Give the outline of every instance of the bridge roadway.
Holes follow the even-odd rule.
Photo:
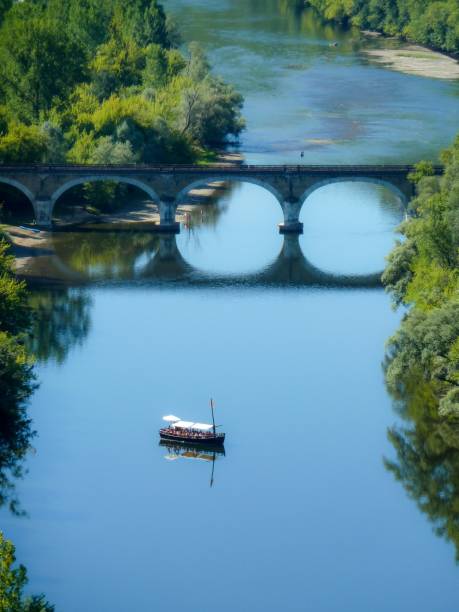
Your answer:
[[[97,181],[114,181],[132,185],[144,191],[149,198],[158,204],[160,219],[158,230],[174,234],[180,231],[175,219],[177,207],[184,202],[189,191],[214,182],[229,181],[246,182],[261,186],[275,196],[283,212],[283,221],[280,225],[280,233],[302,233],[302,225],[299,220],[302,206],[311,193],[323,186],[339,182],[366,182],[383,185],[392,191],[406,204],[414,194],[414,187],[408,176],[416,168],[412,165],[337,165],[333,166],[313,165],[233,165],[229,164],[213,165],[128,165],[124,166],[96,165],[55,165],[37,164],[33,165],[0,165],[0,182],[16,188],[28,197],[34,208],[37,225],[51,229],[55,202],[69,189],[80,184]],[[443,166],[434,166],[435,175],[443,174]]]

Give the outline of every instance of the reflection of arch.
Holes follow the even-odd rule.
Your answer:
[[[169,245],[171,258],[168,265],[174,270],[176,280],[190,284],[228,286],[236,285],[255,286],[281,286],[285,285],[300,286],[321,286],[337,288],[373,288],[381,286],[381,272],[360,275],[344,274],[335,274],[318,269],[306,259],[300,246],[298,234],[286,234],[279,254],[268,266],[258,272],[245,274],[233,274],[227,275],[203,272],[191,265],[182,255],[176,244],[176,236],[171,236]],[[147,270],[151,274],[150,278],[161,278],[157,275],[159,268],[151,267]],[[176,265],[171,265],[173,260]]]
[[[244,286],[248,287],[287,286],[321,286],[329,288],[374,288],[381,287],[381,272],[361,275],[343,274],[335,274],[318,269],[306,259],[299,243],[299,236],[294,234],[285,235],[281,250],[269,265],[257,272],[244,274],[224,274],[203,272],[186,261],[178,248],[175,234],[161,234],[159,238],[159,247],[156,253],[138,269],[132,268],[132,274],[121,278],[99,279],[105,282],[110,281],[121,284],[139,281],[155,284],[172,281],[182,286]],[[55,250],[51,257],[52,264],[61,274],[64,280],[73,284],[82,284],[97,282],[85,275],[70,268]]]
[[[378,185],[385,187],[393,193],[400,199],[403,206],[407,206],[409,199],[408,195],[403,192],[399,187],[392,182],[387,180],[362,176],[345,176],[341,177],[333,177],[319,181],[310,186],[302,195],[300,199],[303,204],[312,193],[321,188],[336,183],[357,182]]]
[[[365,288],[380,287],[382,271],[368,274],[338,274],[321,270],[312,264],[305,256],[300,246],[298,234],[286,234],[284,238],[282,248],[277,258],[267,268],[257,275],[260,283],[279,285],[289,284],[296,285],[313,285],[329,287]]]
[[[140,272],[141,278],[154,278],[160,280],[175,280],[189,278],[195,269],[183,258],[177,245],[176,234],[163,234],[159,236],[159,248],[155,255]]]
[[[4,177],[0,177],[0,183],[3,183],[14,187],[20,191],[27,197],[33,207],[34,200],[34,197],[31,191],[21,183],[13,179],[11,179]]]
[[[52,204],[52,210],[56,202],[60,196],[73,187],[86,183],[99,182],[114,182],[128,184],[136,187],[143,191],[154,201],[159,203],[160,199],[154,190],[143,182],[134,178],[119,176],[112,176],[91,175],[87,176],[83,176],[66,182],[53,193],[50,199]]]
[[[241,183],[248,183],[256,185],[266,190],[272,194],[282,206],[283,198],[281,194],[277,189],[267,182],[265,182],[254,177],[248,177],[239,175],[231,176],[226,175],[220,176],[218,174],[214,176],[207,176],[199,179],[191,183],[181,190],[177,196],[176,201],[177,206],[183,203],[184,199],[188,193],[194,189],[202,188],[210,183],[219,182],[232,183],[236,182]]]

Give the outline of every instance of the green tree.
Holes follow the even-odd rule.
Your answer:
[[[190,45],[190,56],[186,57],[175,47],[177,35],[158,0],[137,0],[127,3],[115,0],[25,0],[12,5],[0,30],[0,163],[30,162],[119,163],[186,163],[208,158],[213,148],[222,146],[228,138],[237,138],[244,127],[241,115],[242,97],[231,87],[211,74],[210,67],[201,49]],[[94,192],[112,202],[120,189],[97,186]]]
[[[386,379],[390,390],[395,393],[404,387],[414,371],[435,391],[437,402],[437,414],[446,418],[459,419],[459,183],[459,138],[442,156],[446,166],[444,174],[440,179],[431,176],[429,164],[419,164],[413,177],[416,182],[417,194],[410,205],[413,216],[400,227],[407,240],[399,242],[389,257],[383,280],[387,288],[392,294],[396,305],[405,304],[411,308],[403,319],[401,327],[389,342],[386,363]]]
[[[0,0],[0,26],[7,12],[11,7],[13,3],[13,0]]]
[[[375,30],[391,36],[401,36],[432,47],[447,51],[457,52],[459,45],[459,7],[456,0],[308,0],[305,4],[313,6],[327,19],[345,23],[349,22],[358,27]]]
[[[151,44],[158,44],[164,48],[168,48],[172,45],[169,37],[167,19],[162,5],[156,0],[131,0],[128,4],[121,0],[117,0],[115,12],[115,19],[118,18],[122,21],[125,37],[133,40],[140,46],[145,47]]]
[[[108,42],[98,47],[96,56],[94,60],[91,64],[92,76],[93,90],[99,99],[107,98],[125,88],[142,84],[142,74],[146,64],[145,54],[145,50],[132,40],[113,36]]]
[[[9,255],[9,245],[4,241],[0,240],[0,330],[8,333],[13,334],[26,330],[30,323],[30,312],[27,301],[28,298],[24,282],[18,282],[15,277],[12,268],[14,260],[13,256]]]
[[[0,78],[6,102],[15,112],[19,118],[29,121],[37,121],[41,116],[46,117],[56,99],[63,99],[68,95],[75,84],[83,80],[85,72],[85,53],[75,40],[69,37],[58,21],[47,19],[29,2],[16,4],[8,13],[0,31]]]
[[[53,612],[55,607],[48,603],[43,595],[28,597],[23,596],[23,591],[28,581],[25,567],[21,565],[14,567],[16,561],[14,545],[4,537],[3,533],[0,530],[0,610],[3,612]]]
[[[9,129],[7,133],[0,137],[0,163],[25,163],[42,162],[47,161],[50,155],[50,146],[51,142],[49,133],[34,125],[30,126],[19,123],[15,123]]]
[[[34,382],[33,364],[22,342],[17,338],[6,333],[0,330],[0,383],[2,391],[0,399],[0,413],[3,419],[5,415],[22,409],[25,405],[35,388]]]

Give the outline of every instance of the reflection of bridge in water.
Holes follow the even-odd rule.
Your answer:
[[[243,274],[223,274],[204,272],[190,265],[183,257],[178,248],[175,235],[165,235],[160,237],[159,249],[155,256],[143,269],[140,274],[140,278],[146,281],[152,279],[168,281],[185,282],[192,285],[207,285],[230,286],[236,285],[259,286],[277,286],[287,285],[306,286],[311,285],[331,287],[376,287],[381,285],[381,272],[363,275],[335,274],[320,270],[311,264],[304,255],[299,242],[300,238],[298,234],[284,234],[282,248],[276,259],[259,271]]]
[[[58,271],[61,279],[71,285],[80,285],[112,282],[116,284],[131,284],[152,285],[166,283],[170,285],[211,287],[212,286],[224,287],[239,286],[255,287],[284,286],[321,286],[333,288],[370,288],[380,286],[381,272],[361,275],[331,273],[319,269],[310,263],[304,255],[300,245],[300,236],[296,234],[284,234],[281,250],[275,259],[257,272],[226,274],[204,271],[190,264],[182,255],[177,244],[176,234],[162,234],[152,236],[156,242],[156,248],[148,250],[150,254],[142,253],[139,259],[145,258],[141,266],[134,264],[120,277],[101,276],[95,279],[89,272],[76,270],[67,263],[66,258],[59,255],[59,250],[53,252],[50,261],[51,267]]]

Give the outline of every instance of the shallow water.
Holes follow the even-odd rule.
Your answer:
[[[313,11],[298,12],[294,10],[295,2],[278,0],[217,0],[210,3],[191,0],[166,0],[164,4],[180,25],[186,41],[197,40],[205,47],[217,72],[235,85],[246,97],[244,112],[249,127],[242,139],[242,148],[247,160],[256,163],[299,163],[301,150],[305,152],[304,163],[336,163],[411,162],[434,155],[450,143],[457,129],[459,82],[439,80],[404,74],[389,70],[369,61],[361,49],[385,46],[384,40],[364,39],[357,30],[344,31],[331,24],[322,24]],[[339,47],[330,47],[336,41]]]
[[[29,570],[31,592],[42,592],[63,611],[182,610],[268,610],[453,612],[459,603],[453,545],[433,534],[432,526],[384,466],[383,458],[395,456],[386,430],[398,421],[385,388],[381,364],[386,341],[401,319],[376,281],[405,210],[386,189],[362,183],[332,184],[312,194],[303,209],[304,236],[282,239],[276,227],[282,216],[278,203],[259,186],[234,184],[213,210],[202,206],[176,239],[143,233],[55,235],[56,264],[84,286],[38,293],[34,305],[42,320],[35,338],[40,384],[29,409],[38,435],[26,464],[30,472],[17,485],[17,495],[28,517],[17,518],[1,510],[2,527],[17,546],[17,557]],[[217,70],[245,92],[248,127],[241,145],[249,161],[275,163],[294,160],[304,148],[307,162],[406,161],[437,150],[452,138],[458,118],[457,84],[393,73],[363,62],[353,33],[322,25],[311,13],[296,15],[285,2],[167,0],[166,5],[183,25],[186,40],[197,39],[208,49]],[[217,421],[227,433],[225,456],[179,456],[157,443],[161,416],[172,412],[186,419],[209,420],[209,396],[215,397]],[[308,138],[339,142],[307,145]]]

